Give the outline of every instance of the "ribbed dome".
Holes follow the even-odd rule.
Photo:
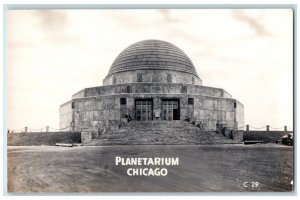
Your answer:
[[[150,70],[172,70],[189,73],[194,75],[198,78],[195,68],[193,64],[186,54],[180,49],[174,45],[170,43],[164,41],[156,40],[145,40],[133,44],[128,47],[120,53],[113,63],[109,71],[108,76],[115,73],[128,71],[135,70],[143,70],[141,69]]]

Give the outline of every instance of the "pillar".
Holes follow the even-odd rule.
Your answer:
[[[91,131],[82,131],[81,134],[81,143],[84,145],[86,145],[90,143],[92,139],[92,135]]]
[[[266,126],[266,131],[269,132],[269,125]]]
[[[284,126],[284,132],[287,133],[287,126]]]
[[[161,110],[161,99],[159,98],[154,98],[153,101],[153,120],[161,120],[162,111]]]
[[[249,132],[249,125],[246,125],[246,131]]]

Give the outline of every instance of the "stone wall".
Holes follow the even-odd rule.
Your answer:
[[[80,143],[81,141],[81,133],[79,132],[29,132],[27,133],[8,133],[7,138],[7,145],[10,146],[31,146],[50,145],[54,145],[57,143]]]
[[[243,141],[244,137],[243,139],[244,131],[240,130],[235,130],[237,131],[232,131],[232,139],[239,142],[243,142]]]
[[[191,84],[202,85],[202,80],[194,75],[187,73],[178,71],[162,70],[135,70],[133,71],[129,71],[116,73],[106,77],[103,81],[103,85],[110,85],[119,84],[130,83],[134,83],[138,82],[138,74],[142,74],[141,81],[142,82],[150,82],[169,83],[170,79],[168,79],[168,75],[171,76],[171,80],[172,83],[182,83]]]
[[[226,125],[229,129],[234,129],[235,119],[235,111],[234,104],[235,100],[233,99],[217,98],[207,97],[197,96],[194,101],[194,119],[196,124],[203,123],[205,124],[208,130],[216,130],[216,124],[222,124]]]
[[[236,124],[236,128],[239,129],[244,129],[241,127],[244,127],[244,108],[243,103],[242,105],[239,101],[235,100],[236,104],[236,110],[235,108],[236,114],[235,112],[236,120],[235,118]]]
[[[282,131],[245,131],[244,133],[243,140],[262,140],[266,142],[270,142],[275,143],[277,139],[278,140],[281,140],[282,136],[289,134],[287,133],[292,133],[292,131],[286,131],[288,132]]]
[[[75,131],[90,131],[94,134],[101,134],[109,129],[117,129],[120,122],[124,119],[126,114],[131,116],[132,120],[135,120],[135,99],[153,99],[153,111],[162,111],[162,99],[179,99],[180,105],[180,121],[189,118],[198,124],[200,123],[205,124],[205,130],[216,130],[216,124],[224,124],[230,129],[234,129],[237,119],[242,117],[236,117],[236,108],[234,107],[236,100],[225,98],[211,97],[199,95],[185,94],[178,94],[169,92],[173,94],[134,93],[113,95],[75,99],[72,101],[74,106],[73,110],[71,101],[63,105],[61,109],[61,119],[64,120],[60,123],[62,128],[73,121],[74,125]],[[126,105],[120,105],[120,98],[126,98]],[[194,98],[194,104],[189,106],[188,102],[188,98]],[[153,120],[161,120],[161,117],[153,118]],[[176,87],[172,88],[170,87],[171,90],[176,90]],[[241,103],[239,109],[243,108]],[[238,112],[243,112],[240,109]],[[238,123],[244,123],[242,121]]]
[[[81,141],[83,145],[89,144],[92,140],[92,132],[88,131],[82,131],[81,134]]]
[[[115,96],[102,96],[104,97],[92,98],[86,98],[74,100],[74,121],[75,129],[73,130],[80,131],[85,131],[100,132],[104,131],[104,127],[109,128],[117,128],[120,118],[120,98],[116,98]]]
[[[72,124],[71,124],[74,119],[73,118],[73,112],[72,105],[72,101],[68,101],[60,106],[59,111],[59,123],[60,129],[64,129],[64,131],[71,131],[72,129]]]
[[[132,93],[139,93],[168,94],[199,94],[203,96],[221,97],[228,98],[233,97],[228,93],[222,89],[218,88],[209,87],[196,85],[175,83],[133,83],[131,84],[126,84],[112,85],[95,87],[91,88],[87,88],[79,92],[72,96],[72,99],[87,97],[94,97],[110,95]]]

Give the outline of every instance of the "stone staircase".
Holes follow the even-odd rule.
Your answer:
[[[156,145],[166,144],[170,145],[185,144],[238,144],[239,142],[230,139],[221,134],[214,131],[204,131],[188,122],[187,121],[176,121],[146,121],[142,122],[132,121],[129,123],[122,126],[117,130],[108,131],[104,134],[98,137],[98,139],[93,139],[90,145],[98,146],[99,145],[142,145],[149,144]]]

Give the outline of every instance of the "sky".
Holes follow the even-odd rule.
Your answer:
[[[244,105],[245,123],[253,127],[262,127],[268,125],[275,128],[280,128],[284,126],[293,127],[293,14],[291,9],[189,9],[159,10],[154,9],[124,10],[95,10],[9,10],[7,16],[7,59],[6,73],[8,129],[18,130],[26,126],[36,130],[48,126],[59,129],[59,106],[70,99],[73,94],[87,87],[101,86],[103,80],[107,74],[111,65],[118,54],[128,46],[141,40],[150,39],[158,39],[172,43],[184,51],[192,61],[204,86],[223,88]]]

